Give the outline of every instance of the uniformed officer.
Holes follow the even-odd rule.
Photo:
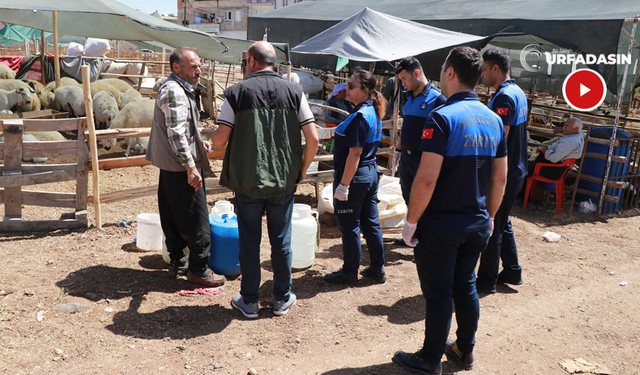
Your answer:
[[[489,105],[490,109],[499,115],[503,122],[507,137],[508,159],[508,180],[502,203],[495,217],[495,229],[486,249],[482,254],[478,271],[477,284],[478,293],[496,293],[496,282],[515,285],[522,285],[521,268],[518,261],[517,249],[511,222],[509,216],[514,199],[520,191],[527,175],[527,133],[526,129],[528,109],[526,95],[509,75],[510,60],[506,51],[493,48],[486,50],[483,54],[484,65],[483,78],[486,85],[493,87],[496,91]],[[502,259],[503,269],[498,275],[500,259]]]
[[[395,72],[401,80],[402,84],[407,90],[407,99],[403,111],[403,122],[400,140],[401,146],[399,152],[394,161],[399,159],[398,170],[403,198],[408,206],[410,195],[411,187],[420,163],[421,153],[418,149],[423,128],[432,110],[445,103],[446,99],[438,88],[432,85],[431,81],[426,78],[420,63],[415,57],[409,57],[401,60]]]
[[[483,65],[480,52],[468,47],[458,47],[451,50],[441,70],[440,79],[443,94],[448,98],[445,104],[433,111],[422,132],[419,149],[422,153],[419,169],[412,187],[409,210],[402,236],[408,245],[415,246],[415,258],[421,286],[426,302],[426,318],[425,339],[422,349],[415,353],[396,352],[392,360],[413,373],[428,374],[442,373],[441,358],[444,353],[466,371],[474,367],[473,352],[479,316],[479,301],[475,286],[475,266],[490,237],[493,216],[498,210],[506,182],[507,166],[505,132],[500,118],[480,102],[473,89],[480,77]],[[448,340],[453,308],[454,300],[457,324],[457,340]]]
[[[356,105],[352,113],[336,128],[334,154],[334,209],[337,224],[342,233],[344,263],[341,270],[325,275],[325,280],[334,284],[353,284],[357,283],[361,252],[360,230],[362,229],[370,255],[370,266],[362,270],[362,275],[373,279],[381,284],[386,281],[382,235],[378,217],[377,198],[379,179],[379,172],[376,162],[376,153],[382,132],[382,120],[386,110],[386,101],[380,92],[375,90],[376,81],[372,73],[364,70],[358,70],[352,75],[347,87],[347,99]]]

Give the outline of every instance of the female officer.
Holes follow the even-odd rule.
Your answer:
[[[378,219],[377,198],[379,179],[379,172],[376,162],[376,153],[381,137],[382,126],[381,119],[385,117],[386,101],[380,92],[375,90],[376,81],[371,71],[359,70],[352,75],[347,85],[347,99],[356,105],[351,114],[336,128],[334,152],[334,207],[337,224],[342,233],[344,263],[341,270],[325,275],[325,280],[334,284],[357,284],[361,252],[360,229],[362,228],[370,255],[370,266],[364,269],[361,274],[383,284],[386,280],[382,234]]]

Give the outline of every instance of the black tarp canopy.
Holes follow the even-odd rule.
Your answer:
[[[448,30],[481,36],[495,36],[492,44],[509,50],[514,59],[512,75],[516,78],[524,78],[522,83],[533,82],[537,73],[537,90],[560,94],[564,68],[570,71],[571,67],[554,67],[551,75],[547,75],[545,63],[539,64],[540,72],[528,72],[519,65],[520,51],[529,44],[538,45],[542,51],[564,48],[576,52],[593,55],[627,53],[628,37],[621,31],[626,20],[640,16],[640,1],[634,0],[603,1],[599,0],[541,0],[537,1],[503,0],[326,0],[304,2],[248,18],[248,39],[260,39],[267,28],[269,41],[286,42],[290,45],[297,45],[367,7],[379,12]],[[335,65],[336,58],[307,56],[294,54],[291,59],[294,64],[331,70]],[[616,92],[622,69],[618,73],[615,65],[589,65],[603,75],[610,91]],[[441,52],[420,56],[429,78],[436,78],[445,53]],[[630,68],[628,83],[633,79],[634,66]],[[637,60],[638,50],[633,50],[632,64]]]

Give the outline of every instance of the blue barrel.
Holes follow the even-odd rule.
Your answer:
[[[612,155],[617,156],[624,156],[628,158],[626,163],[612,162],[610,168],[609,179],[618,176],[626,175],[628,167],[628,163],[630,150],[628,142],[620,142],[614,149]],[[603,178],[607,160],[591,158],[585,158],[582,167],[582,173],[599,178]],[[600,127],[598,128],[593,128],[590,133],[590,138],[610,139],[613,132],[613,127]],[[609,146],[591,143],[586,144],[586,152],[608,155]],[[600,194],[602,185],[580,179],[579,188],[595,192]],[[618,212],[620,203],[614,203],[605,201],[603,205],[603,212]],[[631,134],[622,129],[618,129],[616,133],[616,140],[622,140],[632,138]],[[617,188],[606,188],[606,195],[621,197],[623,189]],[[593,197],[581,194],[576,194],[576,201],[586,201],[590,199],[597,204],[598,198]],[[624,179],[617,179],[613,181],[624,181]]]
[[[230,216],[226,214],[222,215],[215,214],[211,214],[209,218],[211,233],[211,243],[210,258],[208,263],[210,268],[216,273],[222,275],[235,277],[241,273],[239,262],[239,239],[237,217],[234,215]]]

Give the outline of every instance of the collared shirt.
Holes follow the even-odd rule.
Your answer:
[[[570,158],[578,159],[582,156],[582,152],[584,145],[584,135],[581,130],[580,133],[574,134],[564,135],[557,141],[550,145],[544,155],[547,160],[553,163],[558,163]]]
[[[337,125],[344,121],[348,115],[344,115],[337,112],[326,109],[323,110],[324,119],[325,123],[329,123]],[[327,100],[324,104],[328,106],[335,107],[343,110],[349,112],[353,111],[353,106],[350,102],[345,99],[343,100],[339,100],[334,96]]]
[[[444,104],[433,111],[422,133],[420,151],[436,153],[443,156],[442,167],[431,199],[419,223],[435,229],[464,232],[488,230],[490,225],[486,202],[493,171],[493,159],[505,157],[507,153],[504,127],[500,118],[480,102],[477,95],[471,92],[463,92],[452,95]]]
[[[408,93],[405,105],[403,111],[403,121],[401,137],[401,145],[403,149],[417,151],[420,145],[421,134],[425,124],[432,110],[445,103],[446,99],[441,93],[440,90],[432,85],[431,81],[428,81],[424,88],[419,94],[414,97],[414,93],[412,91]]]
[[[172,73],[171,76],[179,82],[170,81],[165,84],[158,93],[156,102],[165,115],[168,141],[176,156],[185,169],[193,168],[195,166],[188,140],[188,117],[190,109],[188,99],[185,94],[184,89],[192,90],[193,86],[179,77]]]
[[[500,116],[505,126],[511,126],[507,137],[508,159],[508,179],[512,181],[524,178],[527,174],[527,132],[526,132],[528,108],[526,95],[519,86],[516,85],[514,79],[507,79],[499,86],[490,103],[489,108]]]
[[[375,165],[376,161],[376,154],[382,133],[382,123],[373,105],[373,101],[369,100],[358,105],[353,111],[336,129],[335,133],[334,158],[334,168],[337,176],[343,171],[347,158],[352,147],[362,148],[358,167],[371,165]]]

